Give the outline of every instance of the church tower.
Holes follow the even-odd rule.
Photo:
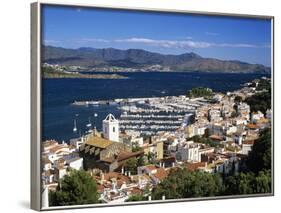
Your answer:
[[[105,138],[111,141],[119,142],[119,121],[115,119],[115,118],[112,114],[108,114],[106,118],[103,121],[103,132],[104,138]]]

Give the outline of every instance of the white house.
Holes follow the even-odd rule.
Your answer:
[[[75,149],[78,150],[79,150],[80,146],[84,143],[85,139],[84,141],[84,137],[80,137],[82,138],[78,138],[70,139],[70,145],[75,146]]]
[[[264,118],[264,114],[262,112],[258,111],[259,112],[253,112],[251,115],[251,120],[252,122],[256,122],[261,119]]]
[[[112,114],[108,114],[106,118],[103,121],[103,130],[104,138],[105,138],[111,141],[119,142],[119,122]]]
[[[83,168],[83,158],[77,157],[73,158],[71,158],[65,162],[69,165],[70,168],[77,170],[82,170]]]
[[[180,145],[178,146],[178,150],[176,156],[177,160],[182,161],[186,161],[199,162],[201,160],[200,157],[199,153],[200,145],[196,143],[192,143],[188,142],[186,144]]]
[[[250,154],[249,153],[252,149],[254,142],[255,141],[243,141],[242,144],[242,154],[246,155]]]
[[[143,137],[132,137],[131,140],[131,144],[133,144],[141,146],[143,145]]]
[[[55,175],[56,181],[58,181],[62,178],[67,174],[67,170],[66,167],[58,167],[60,168],[55,168]]]

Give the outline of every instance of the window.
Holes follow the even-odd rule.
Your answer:
[[[115,127],[113,127],[113,132],[115,132]]]

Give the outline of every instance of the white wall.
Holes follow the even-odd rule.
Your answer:
[[[30,48],[30,15],[29,4],[31,0],[6,0],[1,2],[0,23],[1,29],[0,50],[1,58],[1,76],[0,80],[1,106],[1,120],[0,124],[2,141],[10,141],[13,143],[13,158],[10,151],[3,150],[1,154],[1,160],[8,163],[3,164],[2,171],[5,175],[0,175],[0,182],[2,183],[0,197],[1,202],[0,209],[1,212],[35,212],[29,209],[30,183],[30,118],[30,76],[29,72],[30,64],[29,52]],[[276,0],[247,0],[237,0],[233,1],[225,0],[128,0],[72,0],[72,2],[82,2],[90,4],[108,4],[158,8],[169,8],[190,10],[252,14],[276,15],[275,25],[276,35],[276,65],[275,82],[280,79],[281,68],[280,65],[280,35],[281,26],[280,1]],[[276,156],[275,177],[277,181],[276,186],[276,197],[254,198],[197,202],[192,202],[169,204],[136,206],[101,208],[97,209],[98,213],[121,212],[173,212],[176,208],[178,212],[199,212],[210,210],[218,212],[241,212],[254,210],[256,213],[263,212],[268,212],[269,206],[271,211],[280,206],[281,197],[280,170],[281,155]],[[67,212],[80,213],[93,212],[93,209],[85,209],[81,210],[71,210]],[[281,124],[276,123],[276,141],[280,141],[281,131],[277,131]],[[280,107],[280,95],[276,95],[275,104]],[[281,143],[275,143],[275,150],[281,150]],[[280,94],[280,84],[276,86],[276,94]],[[276,120],[280,120],[280,111],[276,111]],[[17,140],[11,141],[16,132]]]
[[[79,170],[83,169],[83,158],[80,158],[76,160],[69,163],[69,166],[74,169]]]

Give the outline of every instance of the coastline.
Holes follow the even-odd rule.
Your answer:
[[[117,74],[89,74],[71,73],[44,73],[43,75],[43,79],[59,79],[63,78],[80,79],[128,79],[128,77]]]

